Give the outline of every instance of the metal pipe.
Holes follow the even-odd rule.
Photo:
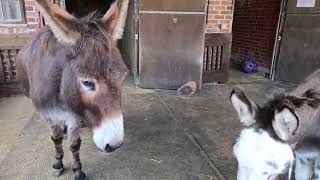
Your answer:
[[[287,0],[282,0],[281,3],[279,17],[279,19],[277,27],[277,32],[276,34],[274,46],[272,58],[272,62],[270,76],[269,78],[272,80],[275,80],[275,76],[278,60],[279,48],[280,50],[281,35],[283,28],[285,20],[285,10],[287,2]]]

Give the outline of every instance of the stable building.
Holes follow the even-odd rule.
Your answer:
[[[264,1],[257,0],[130,0],[126,27],[123,39],[118,43],[126,62],[132,73],[135,85],[144,88],[176,89],[188,81],[195,81],[200,89],[203,83],[227,83],[230,63],[240,65],[243,60],[250,58],[257,62],[260,72],[275,80],[298,83],[316,68],[320,68],[316,43],[318,39],[316,22],[319,18],[320,3],[312,0],[270,0]],[[0,52],[1,56],[0,71],[0,89],[9,89],[12,93],[17,77],[15,66],[15,59],[18,52],[30,39],[37,30],[43,27],[45,23],[36,8],[34,0],[0,0]],[[109,7],[112,1],[98,0],[51,0],[57,5],[75,15],[81,17],[93,11],[104,13]]]

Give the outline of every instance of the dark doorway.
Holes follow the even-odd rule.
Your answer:
[[[101,15],[105,14],[108,9],[109,9],[110,5],[113,1],[114,0],[65,0],[66,8],[68,12],[78,17],[82,17],[87,15],[91,12],[98,11]]]

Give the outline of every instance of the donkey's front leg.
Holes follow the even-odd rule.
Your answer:
[[[53,165],[54,172],[53,172],[55,176],[59,176],[63,173],[64,169],[63,163],[62,161],[64,154],[62,145],[64,133],[63,132],[63,128],[62,130],[61,126],[56,125],[51,127],[51,138],[54,143],[55,147],[55,155],[56,161]]]
[[[314,175],[313,179],[316,180],[320,180],[320,157],[317,157],[315,163]]]
[[[295,175],[295,179],[298,180],[311,180],[313,173],[313,163],[312,159],[305,157],[303,153],[294,153],[296,154],[296,158]]]
[[[72,167],[73,171],[75,174],[75,180],[85,180],[86,178],[86,174],[81,170],[82,168],[82,164],[80,160],[80,155],[79,153],[81,145],[81,139],[79,135],[78,128],[74,129],[73,128],[68,130],[69,131],[70,149],[72,153],[73,157],[73,163]]]

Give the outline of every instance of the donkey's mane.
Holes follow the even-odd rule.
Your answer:
[[[313,89],[308,89],[301,97],[293,96],[291,95],[283,92],[279,92],[272,95],[270,99],[262,106],[258,108],[258,111],[256,115],[256,122],[254,126],[258,129],[262,128],[263,129],[269,132],[269,134],[277,140],[282,141],[276,134],[273,129],[272,124],[273,118],[276,112],[277,111],[281,111],[285,108],[287,108],[292,112],[295,114],[294,111],[296,108],[300,108],[305,105],[309,106],[315,109],[320,107],[320,93],[316,91]]]
[[[273,111],[277,110],[280,111],[284,108],[286,107],[292,110],[296,108],[300,108],[304,105],[306,105],[310,106],[315,109],[320,107],[320,93],[313,89],[308,89],[305,93],[301,95],[301,97],[291,95],[283,92],[277,93],[275,93],[272,97],[263,107],[263,108],[268,109]]]

